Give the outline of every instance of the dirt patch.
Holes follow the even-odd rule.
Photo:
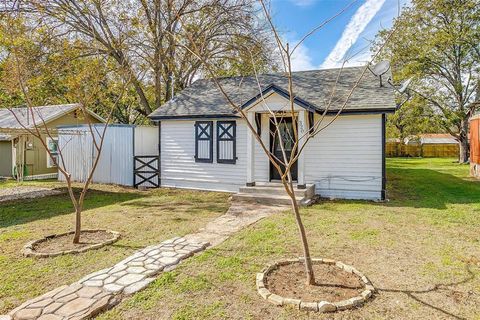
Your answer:
[[[45,241],[40,242],[33,246],[34,250],[38,252],[49,253],[68,250],[81,249],[91,245],[105,242],[112,238],[112,234],[106,231],[102,231],[90,232],[81,232],[80,243],[76,244],[73,243],[73,239],[74,235],[70,234],[62,235],[46,239]]]
[[[314,264],[313,268],[315,273],[316,281],[316,285],[311,286],[306,284],[306,279],[304,265],[301,263],[294,263],[280,266],[269,274],[266,281],[268,289],[273,293],[286,298],[291,298],[314,302],[317,301],[325,301],[336,302],[348,299],[359,295],[364,289],[364,285],[361,281],[355,274],[347,273],[335,265],[327,264]]]
[[[0,202],[10,201],[22,199],[31,199],[44,197],[64,193],[64,191],[56,189],[48,188],[37,187],[27,186],[23,186],[21,187],[14,187],[10,188],[0,189]]]
[[[97,249],[115,242],[119,239],[120,235],[118,232],[107,230],[82,230],[79,243],[75,244],[73,242],[74,233],[70,232],[62,234],[48,236],[42,239],[33,241],[29,243],[25,246],[23,251],[26,256],[49,257],[58,256],[58,255],[83,252],[92,249]]]

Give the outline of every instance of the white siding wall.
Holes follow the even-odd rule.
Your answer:
[[[216,122],[214,119],[213,142],[214,151],[213,156],[213,163],[207,163],[195,162],[195,130],[194,125],[195,121],[191,120],[170,120],[172,121],[161,121],[161,184],[163,186],[237,192],[240,186],[244,186],[246,182],[246,133],[247,127],[243,121],[237,120],[237,160],[236,164],[227,164],[217,163],[216,158]]]
[[[382,176],[382,115],[350,115],[340,117],[308,143],[305,155],[305,172],[306,183],[316,183],[316,193],[325,197],[357,199],[370,199],[375,200],[381,198]],[[323,123],[328,123],[330,119],[326,118]]]
[[[305,177],[306,183],[316,183],[316,193],[324,197],[377,200],[381,198],[382,175],[382,115],[348,115],[340,117],[332,124],[313,139],[309,141],[305,153]],[[161,156],[161,182],[163,186],[237,192],[240,187],[246,184],[246,137],[248,129],[243,120],[237,120],[237,164],[220,164],[216,162],[216,124],[214,119],[214,144],[213,163],[196,163],[194,158],[195,152],[194,120],[170,120],[162,121]],[[260,182],[269,181],[269,161],[257,141],[255,151],[255,181]],[[269,146],[269,127],[268,116],[264,115],[262,122],[262,138]],[[328,123],[328,117],[323,123]]]

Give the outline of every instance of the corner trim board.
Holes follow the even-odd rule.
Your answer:
[[[158,121],[158,182],[159,188],[161,185],[161,121]]]

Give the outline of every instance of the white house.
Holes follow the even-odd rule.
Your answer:
[[[364,68],[353,67],[342,69],[328,69],[293,73],[295,95],[295,110],[300,137],[326,110],[327,116],[322,123],[328,124],[347,98],[356,81],[361,78],[358,86],[348,100],[346,107],[338,118],[312,139],[308,143],[299,157],[293,174],[299,189],[314,185],[316,194],[324,197],[379,200],[385,198],[385,115],[395,111],[394,92],[390,86],[381,86],[379,79],[368,71],[361,77]],[[160,182],[162,186],[236,192],[243,187],[265,184],[277,180],[278,175],[243,119],[236,113],[212,80],[198,80],[150,115],[151,119],[159,124]],[[265,74],[258,77],[259,85],[254,77],[239,77],[219,78],[220,82],[234,102],[240,105],[268,148],[277,152],[274,135],[270,134],[269,109],[284,113],[282,131],[292,127],[292,119],[288,102],[287,79],[283,74]],[[332,103],[327,111],[325,106],[331,98]]]

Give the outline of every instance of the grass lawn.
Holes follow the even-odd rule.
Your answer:
[[[25,258],[19,252],[26,242],[54,233],[58,233],[71,230],[74,224],[74,218],[72,206],[66,194],[37,199],[15,201],[0,203],[0,315],[5,313],[28,299],[35,297],[63,284],[70,284],[87,274],[114,264],[138,249],[149,245],[158,243],[171,237],[195,231],[204,225],[211,219],[224,213],[228,207],[228,194],[162,189],[145,192],[120,187],[95,185],[87,196],[83,218],[83,228],[107,228],[121,232],[122,238],[111,246],[77,255],[72,255],[43,259]],[[62,186],[58,182],[52,181],[26,182],[22,185],[49,186]],[[0,188],[14,187],[15,182],[0,182]]]
[[[389,194],[390,202],[378,203],[355,201],[326,201],[302,210],[310,240],[313,256],[339,259],[356,267],[370,278],[379,291],[375,298],[359,309],[324,315],[312,314],[274,306],[262,300],[255,290],[255,273],[277,258],[298,256],[300,248],[293,218],[288,212],[267,218],[239,233],[219,246],[184,262],[176,270],[164,273],[147,289],[127,299],[114,309],[100,316],[99,319],[355,319],[480,319],[480,182],[468,179],[468,166],[455,164],[453,159],[388,159]]]

